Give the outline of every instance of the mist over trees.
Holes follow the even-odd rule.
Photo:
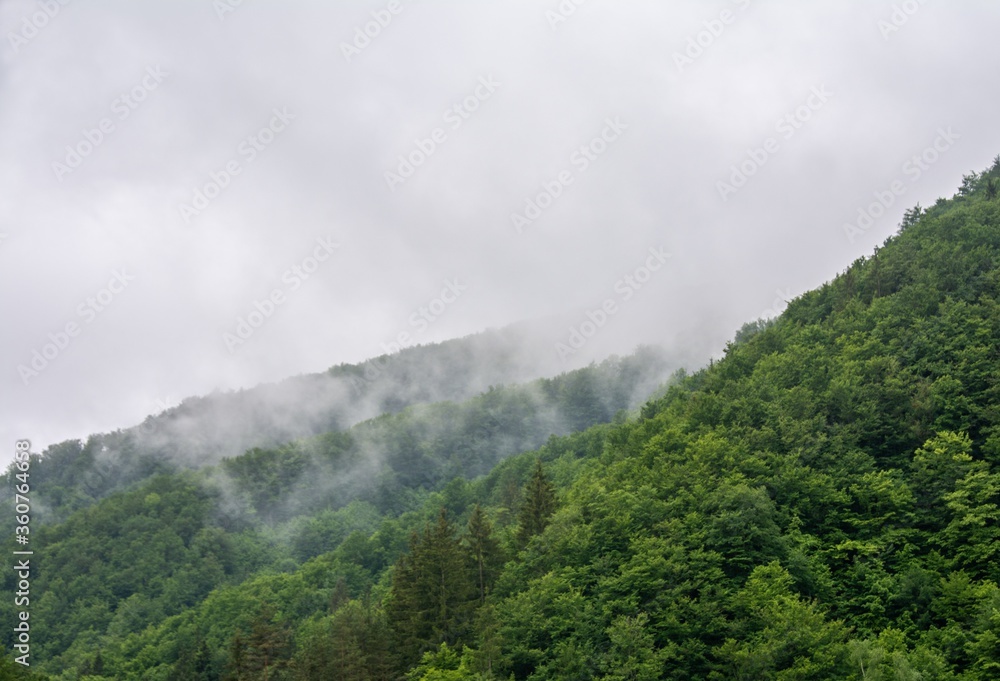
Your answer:
[[[353,425],[276,444],[264,442],[195,467],[149,453],[123,433],[58,445],[32,460],[46,515],[31,534],[41,564],[31,619],[38,624],[35,679],[324,679],[437,681],[455,679],[887,679],[994,680],[1000,669],[1000,302],[1000,159],[991,168],[965,177],[957,196],[909,214],[897,234],[828,283],[793,300],[778,319],[744,325],[720,361],[651,389],[643,379],[672,370],[659,354],[647,350],[553,378],[485,389],[467,399],[410,405]],[[12,618],[15,575],[4,574],[0,611]]]

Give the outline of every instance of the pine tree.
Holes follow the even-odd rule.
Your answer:
[[[476,646],[473,654],[475,670],[488,679],[496,678],[494,675],[495,669],[501,658],[502,652],[500,633],[500,623],[497,618],[496,613],[492,605],[483,605],[477,612],[476,627],[477,635]]]
[[[212,662],[212,654],[205,639],[200,637],[200,642],[193,659],[193,675],[189,677],[198,681],[207,681],[212,678],[211,672]]]
[[[330,608],[331,614],[335,613],[341,606],[350,600],[350,594],[344,577],[340,576],[331,595]]]
[[[413,534],[409,553],[401,557],[394,569],[392,591],[388,607],[388,615],[402,663],[407,667],[418,661],[423,653],[435,649],[444,641],[453,646],[465,643],[469,635],[476,597],[476,588],[467,557],[453,526],[443,508],[437,522],[425,529],[422,535]]]
[[[194,641],[183,644],[180,648],[178,658],[167,677],[168,681],[207,681],[212,678],[219,678],[211,675],[212,655],[200,629],[196,631]]]
[[[541,533],[548,524],[549,519],[556,507],[555,487],[547,477],[539,458],[530,480],[525,487],[524,498],[520,511],[517,539],[521,547],[526,546],[531,537]]]
[[[230,650],[230,660],[228,678],[237,681],[253,681],[277,678],[275,673],[287,667],[290,644],[290,636],[287,630],[274,622],[274,610],[269,606],[265,606],[253,621],[250,634],[246,638],[239,630],[234,636]]]
[[[334,617],[332,625],[332,647],[334,667],[326,678],[330,681],[367,681],[368,677],[361,638],[365,624],[365,614],[360,604],[355,600],[340,609]]]
[[[244,655],[246,644],[244,640],[242,632],[236,631],[230,644],[228,668],[223,680],[228,681],[242,681],[248,677],[245,672]]]
[[[397,678],[395,674],[397,654],[393,647],[391,632],[386,619],[385,611],[372,605],[370,594],[366,594],[363,603],[365,615],[365,625],[363,637],[363,646],[366,657],[366,666],[370,681],[392,681]]]
[[[290,642],[287,630],[273,622],[274,612],[270,607],[266,607],[256,619],[253,624],[249,641],[247,658],[252,669],[257,670],[263,674],[258,678],[269,679],[275,669],[284,667]]]
[[[465,539],[472,561],[480,605],[484,604],[487,592],[495,580],[497,572],[502,561],[498,542],[492,537],[492,525],[480,506],[476,503],[468,524],[468,533]]]

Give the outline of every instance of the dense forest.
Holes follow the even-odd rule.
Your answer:
[[[745,324],[719,361],[688,375],[681,372],[634,410],[636,387],[665,366],[652,350],[522,386],[496,387],[468,400],[411,406],[352,426],[277,445],[265,443],[199,468],[120,447],[119,459],[135,461],[124,479],[100,455],[101,443],[65,443],[33,458],[33,482],[45,504],[43,523],[33,527],[33,673],[10,663],[11,631],[2,632],[8,654],[0,678],[438,681],[476,679],[993,681],[1000,674],[1000,156],[989,170],[967,175],[954,198],[907,211],[898,233],[825,285],[796,299],[779,318]],[[14,574],[6,574],[0,612],[13,622]]]

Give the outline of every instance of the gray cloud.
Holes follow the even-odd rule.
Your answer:
[[[220,19],[214,2],[142,3],[5,0],[0,9],[0,300],[6,321],[0,333],[2,440],[30,437],[39,445],[137,423],[167,398],[238,388],[375,356],[399,333],[418,331],[409,318],[456,278],[469,288],[417,335],[425,344],[536,316],[591,311],[612,297],[621,307],[590,343],[589,352],[627,352],[641,342],[660,342],[702,361],[718,353],[740,324],[771,310],[778,290],[794,296],[827,280],[892,233],[905,208],[953,193],[964,173],[985,168],[1000,149],[993,71],[1000,49],[990,33],[1000,14],[995,3],[887,2],[584,2],[553,28],[558,2],[406,3],[349,62],[342,46],[390,3],[244,2]],[[907,190],[861,235],[849,241],[842,228],[897,179]],[[222,339],[277,288],[286,298],[234,353]],[[673,257],[626,301],[615,286],[659,246]],[[566,170],[573,179],[520,234],[510,220]],[[717,187],[772,137],[778,147],[742,186],[723,200]],[[406,180],[391,192],[384,177],[438,129],[446,134]],[[915,179],[903,166],[950,126],[960,137]],[[189,223],[178,210],[232,163],[240,170]],[[26,385],[18,371],[72,322],[80,329]],[[284,273],[303,265],[323,236],[340,247],[293,290]],[[599,136],[610,117],[629,126],[582,170],[572,159]],[[823,86],[833,94],[788,136],[777,125]],[[134,279],[92,318],[79,312],[122,269]],[[106,118],[110,129],[70,173],[59,173],[52,163],[67,163],[67,146],[85,149]],[[481,77],[500,83],[464,117],[445,114],[474,95]],[[278,108],[296,116],[280,131],[262,135]],[[689,38],[707,45],[682,65]],[[894,27],[894,6],[918,9]],[[150,90],[149,68],[168,74]]]

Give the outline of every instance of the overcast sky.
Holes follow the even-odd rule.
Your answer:
[[[637,343],[656,342],[715,357],[743,322],[780,311],[783,302],[830,279],[895,231],[904,209],[954,193],[964,173],[985,168],[1000,151],[996,74],[1000,4],[981,1],[705,1],[295,2],[216,0],[141,2],[0,0],[0,352],[0,441],[30,438],[38,451],[50,443],[134,424],[187,396],[243,387],[372,357],[403,332],[412,344],[438,341],[529,318],[571,311],[581,323],[610,300],[612,311],[590,341],[602,352],[629,352]],[[881,198],[872,221],[858,215]]]

